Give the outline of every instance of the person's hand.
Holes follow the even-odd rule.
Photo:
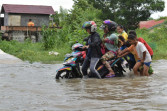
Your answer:
[[[120,51],[117,51],[117,55],[120,55]]]
[[[139,61],[143,64],[144,62],[144,60]]]
[[[118,58],[122,57],[118,54],[117,57]]]
[[[104,41],[109,40],[106,38],[104,38]]]
[[[108,40],[109,39],[105,38],[104,37],[103,41],[105,44],[107,40],[108,42]]]
[[[82,49],[86,49],[86,46],[83,46]]]
[[[89,44],[88,46],[83,46],[83,49],[88,49],[89,48]]]

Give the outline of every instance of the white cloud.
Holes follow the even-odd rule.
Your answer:
[[[165,1],[165,7],[164,11],[160,12],[156,12],[151,15],[152,18],[156,19],[163,16],[167,16],[167,0],[163,0]]]

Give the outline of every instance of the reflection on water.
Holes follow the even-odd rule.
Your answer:
[[[14,64],[0,64],[0,111],[47,111],[69,111],[82,111],[86,110],[97,111],[106,111],[117,110],[121,111],[138,110],[167,110],[167,77],[166,73],[167,69],[167,61],[163,60],[153,62],[153,67],[155,71],[155,74],[149,77],[137,77],[131,76],[121,78],[103,79],[104,80],[96,79],[84,79],[56,80],[54,79],[56,70],[62,66],[58,64],[55,65],[35,63],[33,64],[26,63]]]

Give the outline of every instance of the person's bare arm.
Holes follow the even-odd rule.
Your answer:
[[[143,54],[143,60],[142,58],[141,63],[144,63],[146,55],[146,51],[144,51]]]
[[[118,59],[120,57],[124,57],[126,55],[130,53],[131,52],[126,52],[120,55],[118,55]]]
[[[130,50],[129,52],[128,48],[124,49],[123,51],[119,52],[119,55],[123,55],[125,53],[130,53]]]

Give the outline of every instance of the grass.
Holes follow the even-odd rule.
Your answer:
[[[31,42],[20,43],[16,41],[9,41],[11,42],[5,41],[1,41],[0,44],[0,49],[1,49],[5,52],[13,55],[25,61],[33,62],[37,61],[35,62],[50,63],[57,63],[57,61],[62,61],[64,59],[64,55],[69,52],[70,52],[70,48],[66,45],[63,46],[65,47],[59,47],[51,49],[53,50],[44,50],[43,46],[42,48],[42,43],[29,43]],[[49,53],[50,51],[54,51],[59,53],[60,54],[56,56],[54,55],[49,55]]]

